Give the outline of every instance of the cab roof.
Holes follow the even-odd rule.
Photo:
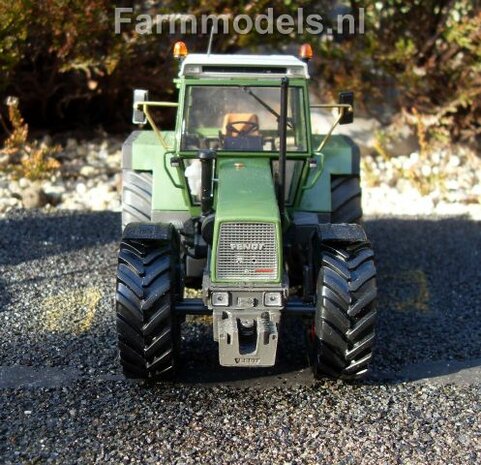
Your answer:
[[[281,77],[302,78],[309,79],[307,64],[293,56],[285,55],[255,55],[193,54],[188,54],[183,61],[180,68],[179,77],[187,76],[200,78],[205,77],[234,77],[238,78],[247,77]]]

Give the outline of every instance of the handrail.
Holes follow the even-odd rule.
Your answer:
[[[166,151],[164,154],[163,159],[164,168],[173,185],[177,188],[184,189],[183,185],[177,183],[172,176],[169,169],[167,167],[167,155],[175,155],[173,148],[169,147],[164,137],[155,122],[151,115],[148,107],[177,107],[180,105],[176,102],[148,101],[141,102],[137,102],[133,105],[135,110],[139,110],[141,108],[144,113],[156,136]]]
[[[313,108],[325,108],[329,109],[336,108],[340,109],[339,115],[334,122],[328,132],[324,137],[316,151],[316,154],[320,155],[320,162],[317,171],[312,179],[308,185],[302,186],[302,190],[307,190],[312,189],[317,182],[323,171],[324,160],[322,150],[331,136],[334,130],[340,122],[346,111],[353,111],[352,105],[348,104],[315,104],[310,106]]]
[[[177,183],[174,179],[167,166],[167,156],[171,155],[175,155],[175,151],[165,151],[163,159],[164,169],[169,178],[174,186],[175,187],[179,189],[184,189],[185,187],[184,185],[180,184]]]
[[[317,153],[317,156],[318,154],[320,159],[319,161],[319,165],[314,176],[308,185],[305,185],[301,188],[303,191],[312,189],[317,182],[323,171],[324,165],[324,157],[322,153]]]
[[[167,150],[171,150],[166,141],[164,137],[152,117],[148,108],[149,106],[154,107],[177,107],[180,105],[176,102],[172,102],[150,101],[141,101],[133,104],[135,110],[139,110],[141,108],[144,113],[156,136],[160,142],[163,147]]]

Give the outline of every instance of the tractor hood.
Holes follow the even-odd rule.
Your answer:
[[[271,222],[280,223],[280,219],[270,163],[269,158],[219,158],[217,171],[218,181],[218,186],[216,200],[216,223],[229,221]]]
[[[215,206],[216,211],[211,266],[211,281],[221,283],[238,283],[243,282],[260,283],[279,283],[282,275],[282,257],[281,224],[269,158],[218,158],[217,168],[218,184]]]

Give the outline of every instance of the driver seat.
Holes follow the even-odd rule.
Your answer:
[[[240,133],[230,130],[229,129],[229,125],[234,122],[238,122],[234,127],[241,132],[243,131],[247,131],[252,127],[248,124],[242,124],[239,122],[255,123],[259,128],[259,118],[257,114],[253,113],[227,113],[224,117],[222,128],[222,134],[226,137],[238,137]],[[260,134],[258,129],[249,132],[249,136],[259,136]]]
[[[227,113],[224,117],[222,128],[220,132],[220,139],[224,149],[226,150],[241,151],[263,151],[263,138],[259,131],[259,118],[257,114],[253,113]],[[234,131],[228,126],[233,123],[238,123],[233,126],[238,131]],[[252,129],[252,126],[247,123],[252,123],[256,125],[256,129]],[[247,135],[241,134],[244,130],[249,133]],[[242,122],[246,122],[246,124],[242,124]]]

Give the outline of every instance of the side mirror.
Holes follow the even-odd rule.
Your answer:
[[[133,115],[132,120],[133,124],[143,125],[146,124],[147,120],[146,116],[143,110],[136,105],[142,102],[148,101],[149,96],[148,95],[148,91],[140,89],[135,89],[133,99]]]
[[[342,117],[339,122],[341,125],[353,123],[354,117],[353,107],[354,103],[354,93],[350,91],[348,92],[341,92],[339,95],[339,104],[347,104],[351,105],[351,110],[344,108],[344,112]]]

